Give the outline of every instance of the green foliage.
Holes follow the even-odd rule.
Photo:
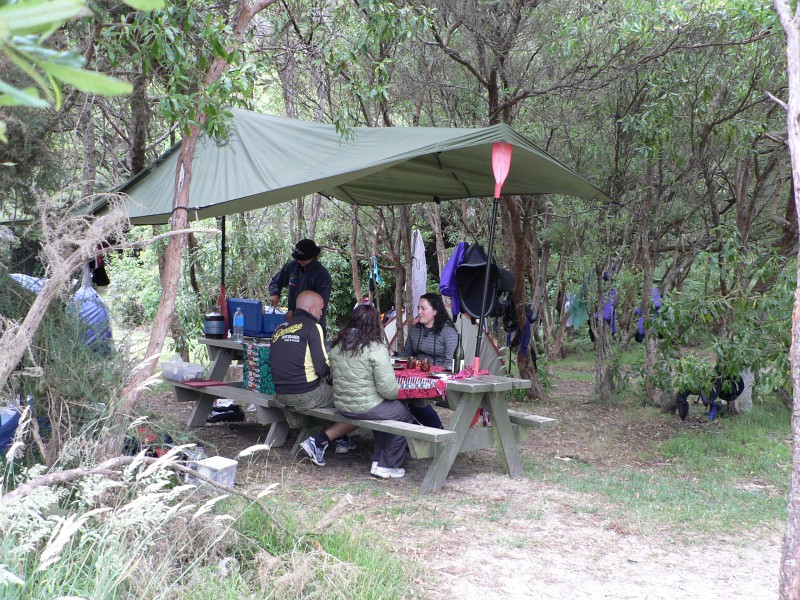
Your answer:
[[[0,79],[0,106],[24,106],[41,109],[47,108],[54,102],[57,110],[61,104],[61,84],[71,85],[84,92],[105,96],[114,96],[132,93],[131,84],[83,68],[87,62],[80,54],[72,50],[56,51],[42,46],[53,33],[69,21],[91,15],[86,6],[86,0],[20,0],[19,2],[0,5],[0,51],[37,86],[17,88]],[[163,0],[133,0],[138,6],[150,8],[163,6]],[[0,121],[0,141],[7,142],[5,121]]]
[[[191,126],[198,126],[213,139],[224,140],[228,135],[227,124],[231,116],[227,106],[250,106],[256,90],[256,77],[260,68],[261,56],[249,53],[249,47],[233,50],[236,46],[230,21],[232,14],[226,14],[224,9],[215,10],[202,0],[192,0],[188,2],[169,3],[160,10],[136,13],[123,21],[110,24],[102,32],[108,51],[114,62],[121,64],[131,61],[153,82],[152,94],[157,98],[159,115],[169,123],[176,124],[185,136]],[[202,83],[209,66],[217,59],[227,61],[227,68],[219,79],[207,86]],[[236,10],[232,4],[227,10]]]
[[[671,294],[665,301],[655,325],[663,339],[660,345],[661,362],[657,380],[660,386],[669,390],[707,388],[713,376],[714,365],[718,361],[725,375],[737,376],[745,368],[764,373],[764,378],[759,377],[759,391],[765,394],[777,389],[789,389],[790,375],[788,360],[791,328],[790,323],[795,285],[795,270],[785,265],[785,260],[762,248],[754,249],[741,248],[733,235],[725,239],[719,252],[701,254],[695,264],[695,277],[687,283],[682,293]],[[686,346],[697,347],[695,351],[686,352]],[[723,284],[728,293],[719,293]],[[709,359],[709,354],[714,354],[717,360]]]

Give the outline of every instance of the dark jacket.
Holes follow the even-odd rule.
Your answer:
[[[290,320],[279,325],[273,334],[270,352],[271,371],[276,393],[283,394],[296,394],[310,391],[318,387],[322,378],[327,378],[330,373],[328,357],[325,347],[323,330],[314,317],[303,309],[297,309]]]
[[[325,329],[326,325],[326,320],[325,316],[331,292],[332,284],[329,272],[316,258],[304,268],[295,260],[288,261],[281,270],[273,276],[269,284],[269,295],[279,295],[283,289],[287,289],[288,311],[294,311],[296,307],[296,299],[300,292],[308,290],[316,292],[322,297],[324,304],[320,325]]]

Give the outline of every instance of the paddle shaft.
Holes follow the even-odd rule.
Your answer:
[[[478,373],[480,366],[480,351],[484,328],[485,316],[488,296],[490,275],[496,223],[497,219],[499,203],[499,197],[495,197],[493,202],[493,206],[486,266],[485,270],[479,326],[476,341],[475,355],[473,365],[473,372]]]

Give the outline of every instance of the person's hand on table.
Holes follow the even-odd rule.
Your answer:
[[[270,302],[272,306],[276,308],[279,307],[280,299],[280,295],[271,295],[270,298]]]

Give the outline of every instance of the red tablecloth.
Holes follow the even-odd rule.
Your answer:
[[[415,399],[430,399],[446,395],[447,379],[441,378],[431,377],[429,373],[441,373],[445,370],[441,367],[432,366],[430,372],[424,372],[418,369],[395,369],[395,376],[397,380],[399,389],[398,399],[402,400]]]

